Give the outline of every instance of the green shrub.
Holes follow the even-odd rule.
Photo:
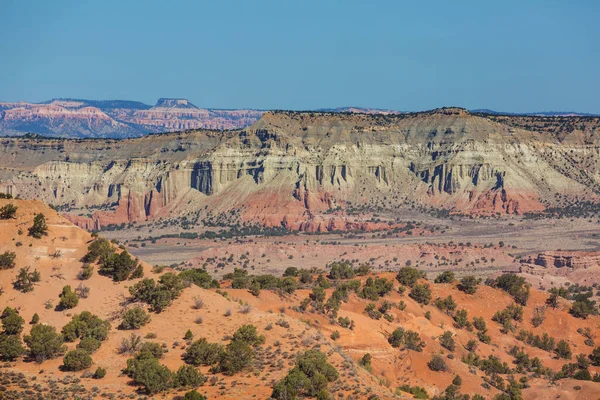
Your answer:
[[[330,279],[338,280],[345,279],[351,279],[355,277],[355,272],[351,265],[346,262],[333,262],[330,266],[330,271],[329,275]]]
[[[10,203],[0,208],[0,219],[2,220],[11,219],[15,218],[18,207]]]
[[[412,288],[409,294],[411,298],[419,303],[427,305],[431,300],[431,290],[429,285],[425,284],[415,284]]]
[[[404,392],[412,394],[414,399],[429,399],[429,396],[426,391],[423,387],[417,386],[412,387],[407,384],[398,387],[397,389]]]
[[[557,344],[557,345],[554,351],[559,358],[567,359],[571,359],[572,353],[569,345],[566,341],[562,340],[560,340]]]
[[[37,324],[39,322],[40,318],[38,314],[36,313],[34,313],[33,317],[32,315],[32,319],[30,323],[31,324]]]
[[[161,359],[164,356],[165,350],[161,344],[154,342],[143,342],[138,348],[138,355],[141,357],[152,357],[157,359]]]
[[[441,335],[439,339],[441,346],[452,352],[454,351],[456,346],[454,341],[452,332],[448,331],[446,331]]]
[[[79,371],[90,367],[92,363],[92,359],[87,351],[81,349],[78,349],[67,352],[63,359],[63,366],[64,370],[69,371]]]
[[[142,265],[140,264],[138,264],[136,268],[132,271],[129,277],[129,279],[136,279],[143,278],[144,276],[144,270]]]
[[[360,293],[360,297],[364,298],[369,300],[376,301],[381,297],[383,297],[387,294],[392,291],[393,287],[393,282],[389,281],[385,278],[378,278],[374,279],[369,277],[366,282]]]
[[[88,263],[93,263],[99,260],[101,264],[112,254],[116,251],[115,250],[112,245],[107,239],[103,238],[96,238],[88,247],[88,251],[83,258],[83,262]]]
[[[207,400],[206,396],[202,395],[195,390],[191,390],[193,391],[188,392],[183,396],[183,400]]]
[[[455,276],[454,272],[450,271],[445,271],[441,273],[435,278],[434,283],[451,283],[455,281]]]
[[[71,285],[67,285],[63,287],[58,306],[61,309],[69,309],[73,308],[77,306],[79,301],[79,298],[76,293],[72,291]]]
[[[264,343],[265,339],[264,335],[258,335],[257,328],[253,325],[246,324],[242,326],[233,334],[232,341],[242,341],[247,343],[252,346],[256,346]]]
[[[132,258],[130,254],[126,251],[121,251],[123,252],[110,254],[101,264],[99,271],[100,274],[111,277],[116,282],[127,280],[136,269],[138,265],[138,261]]]
[[[298,276],[300,271],[295,267],[287,267],[283,274],[284,277],[296,277]]]
[[[174,386],[175,382],[175,376],[167,367],[160,364],[157,359],[146,354],[143,354],[131,359],[127,360],[127,365],[125,372],[134,382],[142,387],[144,392],[148,395],[153,395],[164,391]]]
[[[406,286],[411,287],[415,285],[420,278],[425,278],[425,273],[413,267],[407,266],[400,269],[396,277],[399,283]]]
[[[79,349],[83,350],[91,354],[98,350],[99,349],[101,345],[101,341],[95,338],[91,337],[85,337],[77,344],[76,348]]]
[[[213,368],[214,372],[220,372],[226,375],[233,375],[248,367],[252,364],[254,357],[254,352],[251,346],[246,342],[242,340],[232,340],[226,347],[224,352],[221,355],[218,364]]]
[[[105,377],[107,372],[106,369],[102,368],[103,367],[98,367],[94,373],[92,377],[95,379],[101,379]]]
[[[393,346],[392,347],[396,348],[401,346],[404,342],[404,339],[405,331],[403,328],[399,327],[399,328],[395,329],[392,333],[388,338],[388,343]]]
[[[569,311],[573,316],[577,318],[586,319],[589,315],[597,313],[593,303],[587,299],[583,300],[578,300],[573,303]]]
[[[456,309],[457,305],[451,295],[450,295],[443,299],[439,297],[434,301],[434,303],[437,308],[449,315],[451,315],[454,310]]]
[[[16,253],[8,251],[5,251],[4,253],[0,255],[0,270],[5,270],[14,268],[16,265],[15,261],[16,259]]]
[[[175,374],[174,385],[183,388],[188,388],[197,387],[202,385],[206,382],[207,378],[196,370],[194,367],[187,365],[182,365]]]
[[[152,311],[160,312],[170,305],[174,299],[178,298],[183,290],[183,284],[180,277],[172,273],[166,273],[159,278],[158,284],[152,279],[147,278],[138,282],[133,286],[128,289],[134,301],[139,301],[144,302],[150,305]]]
[[[219,282],[215,279],[212,278],[210,274],[206,271],[202,269],[198,268],[199,269],[189,269],[184,271],[179,274],[179,276],[183,281],[187,281],[192,283],[198,286],[206,289],[211,288],[219,288],[220,286]]]
[[[34,290],[34,283],[39,282],[41,278],[40,273],[36,270],[30,272],[30,267],[26,267],[20,269],[18,274],[13,284],[14,289],[20,291],[24,293],[30,292]]]
[[[41,324],[35,324],[32,328],[29,334],[24,337],[24,340],[29,349],[29,356],[40,363],[47,359],[55,358],[62,354],[66,350],[66,346],[63,345],[63,337],[57,333],[55,328],[52,326]]]
[[[447,371],[448,368],[446,362],[442,356],[436,354],[434,355],[433,355],[428,363],[428,367],[433,371]]]
[[[139,307],[135,307],[126,311],[123,317],[121,324],[119,325],[119,329],[127,330],[131,330],[138,329],[144,326],[149,323],[151,319],[149,314]]]
[[[481,279],[476,278],[473,276],[466,276],[461,279],[461,280],[457,287],[460,290],[467,294],[468,294],[472,295],[476,293],[478,285],[480,284],[481,280]]]
[[[214,365],[219,361],[224,350],[223,346],[220,344],[207,342],[206,338],[202,338],[195,341],[188,346],[182,357],[185,362],[192,365],[197,366],[203,365],[208,366]]]
[[[596,347],[589,356],[590,361],[592,365],[596,366],[600,366],[600,346],[598,347]]]
[[[19,335],[23,331],[23,327],[25,320],[18,314],[16,310],[10,307],[6,307],[0,316],[0,319],[2,323],[3,332],[1,333],[8,335]]]
[[[328,383],[336,381],[339,376],[335,368],[328,362],[325,354],[317,350],[309,350],[299,356],[294,368],[274,387],[271,397],[278,400],[294,399],[298,397],[309,397],[328,398],[327,387]]]
[[[524,278],[515,274],[504,274],[493,280],[489,281],[489,283],[492,287],[496,287],[501,289],[505,291],[512,296],[517,303],[525,306],[528,300],[530,292],[530,285],[526,283]]]
[[[370,303],[365,307],[365,311],[369,317],[373,319],[378,320],[382,317],[382,313],[379,311],[374,303]]]
[[[48,229],[45,216],[43,213],[38,213],[34,218],[33,225],[29,229],[29,235],[37,239],[41,239],[43,235],[47,235],[47,231]]]
[[[66,342],[74,342],[77,338],[81,339],[89,337],[102,341],[106,340],[110,327],[110,323],[87,311],[84,311],[79,314],[74,315],[69,323],[64,326],[61,332]]]
[[[92,265],[88,263],[85,263],[82,267],[81,271],[78,274],[78,279],[83,280],[88,280],[93,274],[94,269]]]
[[[393,346],[391,347],[397,348],[401,346],[405,349],[421,352],[424,348],[425,344],[421,339],[418,333],[410,330],[406,331],[400,327],[395,330],[392,333],[388,338],[388,342]]]
[[[25,353],[25,350],[22,344],[21,339],[19,335],[10,335],[3,332],[0,335],[0,359],[5,360],[11,361]]]

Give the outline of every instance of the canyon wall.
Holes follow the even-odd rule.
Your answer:
[[[36,198],[66,210],[80,210],[70,219],[89,229],[97,229],[110,224],[194,215],[200,218],[221,213],[236,214],[241,221],[313,231],[376,228],[344,212],[351,206],[365,209],[409,207],[413,205],[441,207],[457,212],[517,214],[540,211],[557,204],[557,198],[584,198],[595,202],[600,181],[598,147],[593,143],[564,144],[551,135],[523,130],[473,115],[462,109],[440,109],[422,113],[391,115],[320,113],[269,112],[248,128],[222,132],[204,130],[155,135],[126,140],[79,140],[24,138],[0,138],[0,190],[27,198]]]

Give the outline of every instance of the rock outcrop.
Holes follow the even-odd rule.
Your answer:
[[[246,129],[219,132],[203,130],[156,135],[126,140],[67,140],[31,138],[8,138],[0,140],[0,190],[27,198],[37,198],[67,210],[87,210],[70,218],[82,226],[94,230],[109,224],[191,215],[198,219],[221,213],[237,216],[238,221],[314,231],[364,229],[378,229],[379,225],[345,212],[349,207],[362,207],[366,212],[377,207],[394,208],[416,204],[447,208],[456,212],[517,214],[542,210],[555,202],[557,195],[596,200],[600,175],[596,145],[566,145],[550,135],[521,130],[471,114],[462,109],[449,108],[420,113],[389,115],[322,113],[270,112]],[[160,108],[180,107],[181,114],[193,109],[191,104],[167,101]],[[581,169],[580,157],[596,160]]]
[[[0,136],[16,136],[31,133],[52,137],[71,137],[75,138],[92,137],[109,137],[118,138],[142,136],[146,134],[194,129],[236,129],[250,125],[263,115],[261,111],[253,110],[235,110],[201,109],[184,99],[160,99],[154,107],[139,102],[123,101],[100,101],[56,99],[49,102],[36,104],[23,102],[9,103],[0,103]]]

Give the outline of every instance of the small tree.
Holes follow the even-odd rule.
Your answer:
[[[85,337],[77,344],[76,348],[88,352],[90,355],[99,349],[101,345],[101,341],[93,337]]]
[[[149,323],[151,319],[150,315],[142,309],[137,307],[127,310],[119,327],[119,329],[128,330],[139,329]]]
[[[9,335],[19,335],[22,331],[25,320],[18,314],[16,310],[10,307],[6,307],[3,311],[0,317],[2,324],[3,329],[3,333]]]
[[[266,338],[262,335],[258,335],[257,328],[253,325],[246,324],[242,326],[233,334],[232,341],[243,341],[247,343],[252,346],[256,346],[264,343]]]
[[[98,367],[94,373],[92,377],[95,379],[101,379],[105,377],[107,370],[101,367]]]
[[[19,335],[9,335],[3,332],[0,336],[0,359],[7,360],[11,361],[25,353],[25,349],[24,349]]]
[[[600,346],[598,347],[596,347],[589,356],[590,361],[592,365],[596,366],[600,366]]]
[[[476,293],[477,289],[478,286],[482,279],[478,279],[471,275],[472,276],[467,276],[463,277],[457,287],[460,290],[467,294],[468,294],[472,295]]]
[[[45,216],[43,213],[38,213],[34,218],[33,225],[29,229],[29,235],[37,239],[41,239],[43,235],[47,235],[47,231],[48,229]]]
[[[576,318],[586,319],[589,315],[595,313],[595,310],[593,305],[589,300],[585,299],[586,300],[578,300],[573,303],[571,308],[569,312]]]
[[[406,286],[411,287],[417,283],[418,279],[425,277],[425,273],[413,267],[407,266],[400,269],[396,277],[399,283]]]
[[[453,380],[452,383],[453,385],[460,386],[462,385],[462,378],[458,375],[456,375]]]
[[[37,324],[32,327],[29,335],[24,336],[24,340],[29,349],[29,355],[38,362],[40,363],[47,359],[55,358],[64,352],[66,348],[63,344],[63,340],[62,336],[58,334],[53,326],[41,324]]]
[[[225,350],[221,355],[218,365],[214,369],[215,372],[221,372],[227,375],[233,375],[251,365],[254,357],[254,352],[251,346],[246,342],[242,340],[232,340],[227,346]]]
[[[435,278],[434,283],[450,283],[454,282],[455,278],[455,276],[454,272],[450,271],[445,271],[441,273]]]
[[[15,218],[18,207],[12,204],[8,204],[1,208],[0,209],[0,219],[4,220],[8,219],[12,219]]]
[[[207,400],[206,396],[202,395],[195,390],[191,390],[193,391],[188,392],[183,396],[183,400]]]
[[[295,399],[299,397],[316,397],[319,399],[327,399],[331,398],[327,390],[328,383],[336,381],[339,377],[337,370],[328,362],[325,354],[317,350],[308,350],[298,358],[296,365],[274,388],[271,397],[278,400],[282,400]]]
[[[399,347],[403,344],[404,340],[405,331],[403,328],[399,327],[399,328],[395,329],[392,333],[388,338],[388,342],[395,348]]]
[[[74,315],[71,321],[63,327],[61,332],[66,342],[73,342],[78,338],[82,339],[87,337],[91,337],[101,341],[106,340],[110,327],[110,323],[87,311],[84,311],[79,314]]]
[[[433,355],[428,363],[428,367],[433,371],[446,371],[448,368],[446,363],[444,359],[441,355],[437,354]]]
[[[85,263],[82,267],[81,271],[79,272],[77,277],[81,280],[86,280],[90,279],[93,274],[94,269],[92,265],[88,263]]]
[[[67,285],[63,287],[58,306],[61,309],[71,309],[77,306],[79,301],[79,298],[75,292],[73,292],[70,285]]]
[[[188,388],[197,387],[203,385],[207,379],[206,377],[197,371],[194,367],[187,365],[182,365],[178,370],[175,375],[175,386],[184,388]]]
[[[16,259],[16,253],[8,251],[5,251],[4,253],[0,255],[0,270],[5,270],[14,268],[16,265],[15,261]]]
[[[557,344],[557,346],[555,350],[556,355],[560,358],[567,359],[571,359],[572,353],[569,345],[566,341],[562,340],[560,340]]]
[[[220,359],[224,349],[221,344],[207,342],[206,338],[202,338],[195,341],[187,348],[182,357],[185,362],[192,365],[197,366],[203,365],[208,366],[216,364]]]
[[[174,375],[167,367],[160,364],[156,358],[142,355],[141,356],[127,361],[126,373],[138,384],[143,387],[144,391],[147,395],[151,395],[159,393],[173,387],[174,383]]]
[[[449,331],[445,331],[443,335],[441,335],[439,340],[441,345],[445,348],[450,351],[454,351],[456,346],[455,347],[455,342],[453,338],[453,334]]]
[[[410,297],[419,303],[427,305],[431,300],[431,290],[429,285],[425,284],[415,284],[409,293],[409,297]]]
[[[36,270],[30,272],[30,267],[20,268],[18,275],[13,282],[13,287],[18,290],[24,293],[30,292],[34,290],[34,283],[39,282],[41,278],[40,273]]]
[[[77,349],[68,352],[63,359],[63,366],[64,370],[69,371],[79,371],[90,367],[92,363],[92,359],[87,351],[81,349]]]

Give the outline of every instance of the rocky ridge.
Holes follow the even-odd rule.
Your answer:
[[[454,107],[419,113],[380,115],[303,112],[269,112],[248,128],[223,132],[204,130],[156,135],[128,140],[70,140],[27,138],[5,138],[0,141],[0,190],[26,198],[37,198],[65,209],[88,208],[102,209],[91,215],[72,216],[72,220],[89,229],[97,229],[108,224],[190,215],[200,218],[221,213],[237,213],[240,221],[311,231],[366,229],[378,228],[366,220],[344,211],[350,207],[369,209],[418,206],[447,208],[455,212],[518,214],[543,211],[547,207],[575,197],[596,201],[600,183],[598,147],[595,143],[565,143],[550,134],[518,129]]]
[[[161,98],[154,107],[139,102],[125,101],[98,101],[63,99],[55,99],[45,103],[9,102],[0,102],[0,136],[18,136],[30,133],[53,137],[66,137],[79,138],[86,137],[101,138],[112,137],[117,138],[141,136],[145,134],[192,129],[234,129],[244,127],[254,122],[263,114],[259,110],[235,110],[201,109],[184,99],[171,99]]]

